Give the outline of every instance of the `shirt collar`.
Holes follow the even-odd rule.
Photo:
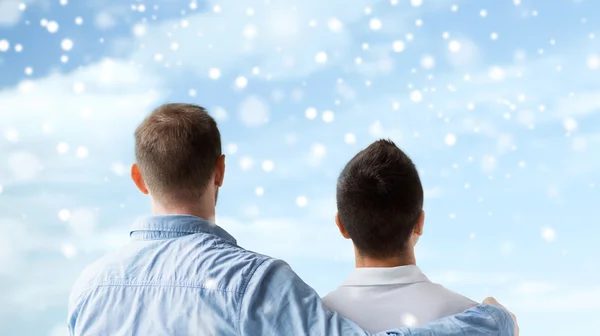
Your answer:
[[[190,234],[203,233],[211,234],[219,237],[233,244],[237,244],[236,240],[227,232],[216,224],[195,216],[187,215],[161,215],[157,216],[150,216],[142,217],[135,221],[130,233],[130,236],[137,232],[150,232],[148,231],[171,233],[182,235]]]
[[[403,284],[410,284],[420,282],[429,282],[429,280],[416,265],[409,265],[408,266],[404,266],[384,268],[355,268],[351,273],[342,286],[369,286],[380,285]]]

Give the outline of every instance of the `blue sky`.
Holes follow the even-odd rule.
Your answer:
[[[344,164],[359,150],[378,138],[390,137],[411,156],[419,168],[426,192],[426,227],[417,249],[417,263],[433,279],[478,301],[492,294],[518,314],[523,335],[588,335],[600,310],[600,214],[596,211],[600,196],[600,85],[597,78],[600,65],[600,5],[590,0],[483,0],[479,1],[443,0],[332,0],[192,1],[166,0],[122,2],[118,1],[0,0],[0,331],[2,335],[65,335],[66,299],[72,283],[86,264],[127,242],[130,222],[149,211],[148,200],[138,193],[126,174],[133,159],[133,129],[153,107],[165,102],[189,102],[206,106],[219,122],[227,155],[227,175],[218,206],[218,223],[233,234],[244,247],[285,259],[318,293],[325,294],[343,281],[353,265],[351,246],[339,236],[334,225],[336,177]]]

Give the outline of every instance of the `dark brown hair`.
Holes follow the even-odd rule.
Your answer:
[[[352,158],[340,174],[337,185],[337,203],[339,218],[360,254],[367,257],[382,258],[397,256],[406,250],[408,241],[422,211],[424,194],[418,171],[410,158],[390,140],[378,140]]]
[[[220,133],[215,121],[202,106],[188,104],[165,104],[155,109],[139,126],[135,132],[135,153],[138,166],[148,189],[158,198],[171,202],[183,202],[200,198],[203,194],[216,168],[217,161],[222,154]]]

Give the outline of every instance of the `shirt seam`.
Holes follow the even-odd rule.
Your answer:
[[[239,306],[237,310],[238,330],[238,332],[241,336],[242,332],[241,313],[241,311],[243,306],[244,300],[246,297],[247,288],[249,283],[252,279],[256,273],[256,271],[266,262],[271,260],[267,258],[266,258],[260,262],[254,269],[248,278],[243,284],[242,289],[243,287],[241,294],[242,294]]]
[[[78,300],[87,293],[95,289],[103,287],[120,287],[124,286],[137,287],[157,287],[180,288],[190,288],[207,290],[212,291],[241,294],[243,291],[230,290],[215,288],[210,288],[200,285],[195,284],[177,283],[169,283],[149,281],[145,282],[114,281],[109,283],[100,283],[84,289],[78,297],[77,301]]]

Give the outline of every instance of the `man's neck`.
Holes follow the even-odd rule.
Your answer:
[[[388,258],[374,258],[363,256],[356,252],[355,260],[355,264],[356,268],[384,268],[404,266],[412,265],[416,265],[416,261],[413,250],[407,252],[400,255]]]
[[[215,222],[215,206],[206,204],[197,204],[192,206],[186,205],[182,205],[164,206],[153,202],[152,207],[152,213],[155,215],[188,215],[198,217],[213,223]]]

